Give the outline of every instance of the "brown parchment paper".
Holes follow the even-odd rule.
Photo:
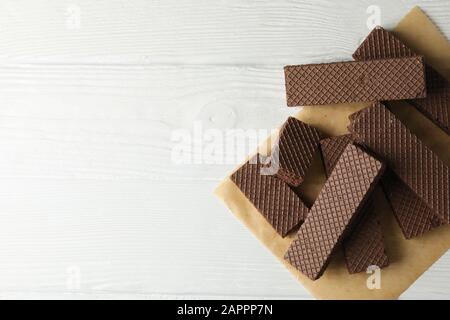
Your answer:
[[[283,256],[296,233],[286,238],[281,238],[256,209],[245,197],[228,177],[217,187],[215,193],[231,211],[285,266],[304,287],[315,297],[321,299],[396,299],[422,274],[450,248],[450,227],[446,226],[436,229],[419,238],[409,240],[405,240],[396,222],[388,203],[380,190],[376,191],[377,209],[381,218],[387,253],[390,259],[390,266],[381,270],[381,289],[368,289],[367,282],[371,274],[361,273],[352,275],[348,274],[341,251],[336,253],[323,276],[317,281],[310,280],[283,260]],[[450,44],[436,27],[420,9],[416,7],[398,24],[393,32],[409,46],[426,57],[427,61],[450,80]],[[425,118],[410,106],[403,103],[396,103],[391,110],[416,134],[448,164],[450,164],[450,137]],[[368,105],[366,104],[346,104],[342,105],[303,107],[295,117],[316,127],[329,136],[347,133],[348,115]],[[311,202],[317,195],[325,180],[320,158],[317,154],[313,166],[300,188],[307,202]],[[270,151],[270,139],[265,145],[266,152]]]

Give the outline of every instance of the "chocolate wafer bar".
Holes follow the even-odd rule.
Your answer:
[[[239,188],[247,198],[266,219],[280,235],[285,236],[293,229],[305,220],[309,209],[303,203],[297,195],[291,190],[289,186],[275,176],[267,175],[260,171],[264,164],[260,160],[259,154],[255,158],[251,159],[231,175],[231,179]]]
[[[340,136],[327,138],[320,141],[320,145],[323,163],[324,163],[325,173],[328,178],[331,174],[331,173],[343,152],[347,146],[349,144],[353,141],[352,136],[349,134],[345,135]]]
[[[406,239],[410,239],[415,237],[420,236],[429,231],[446,223],[437,215],[407,186],[392,172],[388,172],[381,181],[382,186],[389,201],[395,217]]]
[[[381,180],[384,192],[388,199],[396,219],[406,239],[410,239],[421,235],[445,223],[434,213],[413,191],[391,172],[385,174]],[[327,176],[329,176],[339,157],[345,148],[352,140],[351,135],[342,135],[344,136],[333,137],[321,140],[321,150]],[[362,111],[351,114],[350,119],[355,119]]]
[[[347,266],[349,273],[356,273],[366,271],[369,266],[374,265],[382,268],[388,265],[388,259],[385,253],[384,243],[380,223],[373,206],[373,198],[370,197],[365,206],[361,217],[347,238],[343,243],[344,253]],[[321,140],[321,150],[327,176],[329,177],[346,147],[353,141],[351,135],[342,135]]]
[[[406,239],[410,239],[421,235],[445,223],[440,220],[428,206],[407,186],[391,172],[388,174],[384,175],[381,181],[384,192],[388,199],[396,219]],[[341,154],[345,148],[352,140],[351,135],[342,135],[344,136],[333,137],[321,140],[321,148],[325,169],[327,176],[330,174]],[[350,118],[356,118],[360,111]]]
[[[410,57],[412,58],[386,59],[363,61],[358,61],[290,66],[284,67],[287,99],[287,106],[319,105],[354,102],[366,102],[384,100],[396,100],[422,98],[426,96],[425,71],[422,57]]]
[[[384,169],[384,165],[378,160],[351,144],[344,151],[342,155],[318,196],[305,221],[299,230],[295,239],[290,246],[285,256],[286,260],[297,269],[313,280],[317,279],[323,274],[332,253],[346,235],[369,197]]]
[[[430,67],[426,67],[427,89],[429,93],[426,98],[420,99],[408,100],[408,102],[421,112],[443,130],[450,135],[450,83],[445,79],[436,71]]]
[[[371,60],[395,58],[401,58],[419,56],[409,48],[392,33],[377,25],[369,34],[352,55],[353,58],[358,61]]]
[[[278,143],[274,146],[271,157],[271,166],[278,164],[278,170],[276,174],[280,179],[292,186],[296,187],[300,185],[307,171],[311,164],[314,154],[319,146],[319,142],[321,138],[318,130],[290,116],[281,129]]]
[[[449,223],[450,193],[449,183],[450,179],[450,169],[440,159],[400,122],[400,120],[383,105],[377,102],[359,114],[350,124],[349,129],[356,141],[367,147],[384,159],[392,170],[407,186],[417,194],[434,213],[444,222]]]
[[[450,134],[450,83],[434,69],[428,65],[425,64],[427,92],[427,97],[422,99],[416,99],[408,101],[443,130]],[[414,57],[419,55],[409,48],[394,35],[381,27],[376,27],[367,37],[353,54],[354,60],[363,61],[378,59]]]
[[[389,260],[385,250],[384,241],[380,222],[373,204],[373,197],[370,197],[361,213],[362,217],[358,220],[350,234],[343,242],[344,254],[347,267],[350,274],[365,272],[369,266],[375,266],[382,268],[389,265]]]

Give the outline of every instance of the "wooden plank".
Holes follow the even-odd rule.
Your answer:
[[[284,297],[308,297],[307,293],[291,277],[288,273],[226,210],[210,193],[216,183],[201,181],[174,182],[170,181],[158,181],[156,189],[154,180],[136,179],[102,180],[96,179],[65,179],[3,178],[0,201],[2,214],[0,218],[0,290],[4,295],[16,292],[40,292],[48,294],[64,293],[100,295],[113,294],[187,296],[201,296]]]
[[[348,59],[358,44],[368,32],[367,23],[372,23],[375,11],[369,2],[353,0],[339,3],[333,0],[305,1],[230,0],[226,1],[198,0],[194,1],[158,0],[139,0],[129,1],[113,0],[91,1],[87,0],[67,1],[52,1],[42,0],[28,1],[26,5],[11,0],[2,2],[0,13],[0,60],[9,61],[50,63],[151,64],[219,64],[236,65],[275,64],[279,65],[304,63],[327,60]],[[380,0],[375,3],[380,10],[380,22],[387,27],[392,26],[415,5],[421,5],[446,33],[450,32],[450,3],[445,0],[422,1],[418,0],[405,2],[386,0]]]
[[[285,107],[282,79],[284,71],[276,69],[239,67],[122,67],[100,66],[93,67],[17,65],[0,68],[0,98],[2,102],[0,133],[0,146],[5,154],[0,160],[0,176],[29,177],[121,179],[136,178],[178,181],[186,179],[218,180],[223,177],[257,147],[259,141],[237,139],[227,140],[227,135],[235,130],[253,129],[263,140],[290,115],[298,110]],[[172,149],[186,140],[177,138],[177,132],[192,140],[185,149],[191,157],[182,164],[172,162]],[[218,158],[214,158],[212,164],[195,164],[197,154],[207,154],[209,145],[219,143]],[[227,141],[235,141],[235,155],[230,159],[222,155],[228,147]],[[207,140],[208,130],[218,130],[223,143]]]

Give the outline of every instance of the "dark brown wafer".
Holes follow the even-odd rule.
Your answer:
[[[443,224],[443,223],[425,203],[407,186],[391,172],[383,177],[381,181],[384,191],[389,201],[397,221],[406,239],[410,239],[421,235]],[[333,137],[321,140],[321,150],[327,176],[329,175],[334,167],[336,162],[348,143],[352,141],[351,135],[345,135],[343,136]],[[359,111],[350,119],[355,119],[361,111]]]
[[[433,211],[407,186],[393,173],[391,172],[385,175],[381,181],[385,193],[388,198],[397,221],[406,239],[410,239],[421,235],[435,228],[445,224]]]
[[[395,58],[412,57],[419,56],[409,48],[392,33],[377,25],[369,34],[353,54],[352,57],[356,60],[360,61],[367,60],[371,60]]]
[[[389,263],[388,255],[386,255],[383,236],[380,222],[373,204],[373,196],[367,202],[362,213],[362,217],[359,218],[348,237],[343,242],[344,254],[348,271],[352,274],[366,271],[369,266],[376,266],[380,268],[386,267]]]
[[[328,178],[343,152],[349,143],[350,144],[353,140],[350,134],[340,136],[327,138],[320,141],[320,145],[323,163],[324,163],[325,173]]]
[[[450,196],[449,192],[450,170],[439,158],[414,135],[381,103],[375,103],[360,113],[358,117],[351,122],[349,129],[356,141],[367,147],[385,160],[389,166],[406,185],[417,194],[434,213],[447,224],[449,220]]]
[[[407,101],[415,107],[438,126],[450,135],[450,83],[445,79],[440,74],[430,67],[426,68],[428,94],[426,98],[420,99],[409,100]]]
[[[450,134],[450,83],[434,69],[427,64],[425,68],[426,72],[427,97],[422,99],[416,99],[408,101],[437,125]],[[377,27],[372,31],[353,54],[354,59],[360,61],[379,59],[409,57],[419,56],[414,51],[409,48],[394,35],[381,27]]]
[[[356,273],[366,271],[369,266],[374,265],[382,268],[388,265],[388,259],[385,253],[383,237],[380,224],[374,208],[372,198],[370,198],[364,208],[362,218],[357,223],[343,244],[345,257],[348,269],[350,273]],[[353,140],[351,135],[342,135],[321,140],[321,150],[326,173],[329,177],[340,157],[345,149]]]
[[[426,96],[425,74],[423,60],[420,56],[410,58],[373,60],[357,62],[353,61],[336,63],[289,66],[285,66],[285,81],[288,106],[317,105],[354,102],[366,102],[382,100],[393,100],[422,98]]]
[[[314,154],[319,146],[320,134],[318,130],[290,116],[281,129],[278,143],[274,146],[271,157],[271,166],[278,164],[277,176],[290,185],[296,187],[301,184],[306,173],[311,164]]]
[[[319,278],[324,271],[334,250],[349,231],[358,214],[363,207],[384,170],[383,164],[354,145],[352,144],[346,148],[328,180],[325,184],[298,233],[285,255],[285,259],[300,271],[313,280]]]
[[[263,166],[258,155],[252,159],[237,170],[231,177],[231,179],[248,199],[273,227],[283,237],[305,220],[309,209],[303,203],[299,197],[291,190],[289,186],[275,176],[265,175],[260,170]]]

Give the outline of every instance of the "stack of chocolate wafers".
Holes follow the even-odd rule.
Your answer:
[[[289,66],[285,67],[287,106],[318,105],[357,102],[371,102],[370,106],[350,116],[349,135],[325,138],[317,129],[294,118],[289,118],[281,129],[278,140],[269,157],[255,156],[233,174],[230,178],[281,236],[293,235],[294,239],[284,257],[288,262],[311,279],[316,280],[322,275],[336,250],[343,249],[349,273],[365,272],[369,266],[386,267],[390,262],[384,246],[383,233],[374,205],[374,192],[384,192],[391,205],[396,219],[406,239],[418,237],[435,228],[450,223],[450,168],[401,122],[389,109],[389,101],[404,100],[413,108],[417,109],[446,132],[450,134],[450,86],[446,79],[425,63],[423,58],[405,45],[392,34],[380,27],[376,27],[353,54],[354,61],[323,64]],[[310,207],[303,202],[300,188],[316,154],[320,149],[327,179],[314,203]]]

